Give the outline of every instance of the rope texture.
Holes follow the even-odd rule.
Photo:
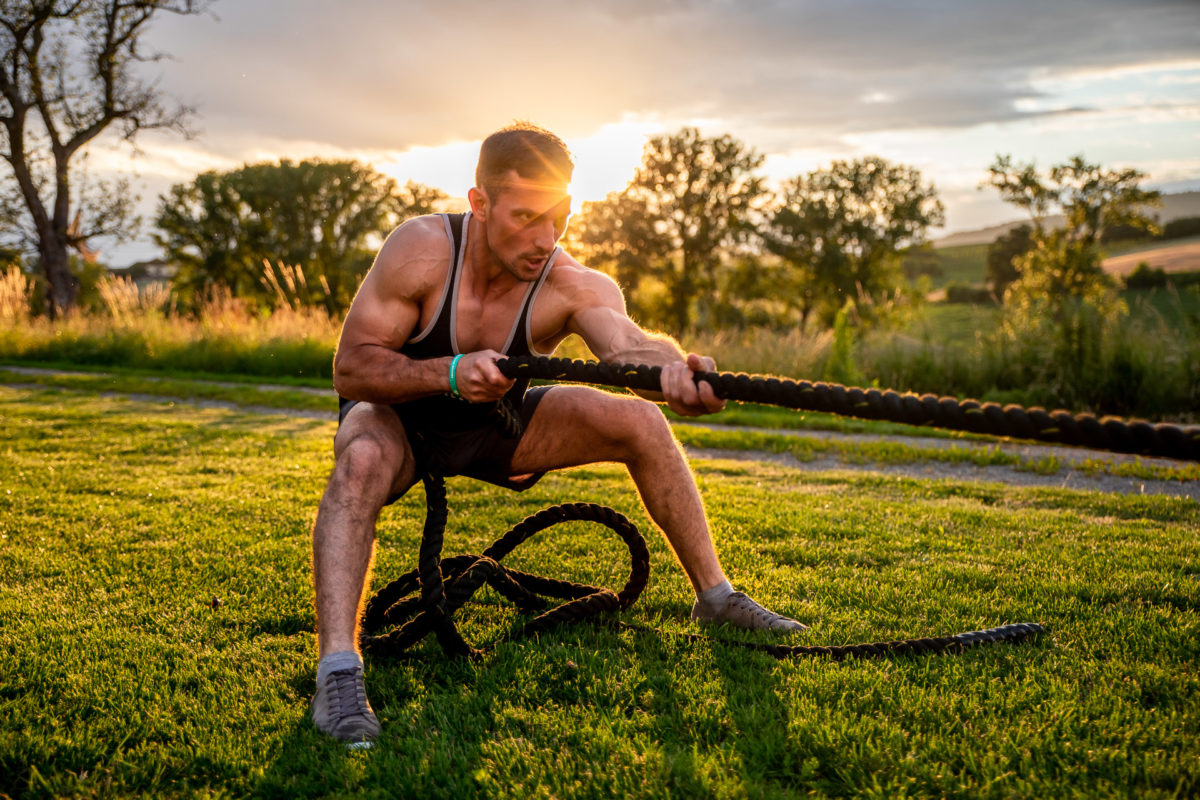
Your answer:
[[[999,404],[931,395],[902,394],[893,390],[865,389],[840,385],[725,372],[700,372],[694,379],[709,382],[718,398],[870,419],[1081,446],[1108,451],[1200,461],[1200,426],[1182,426],[1091,415]],[[511,378],[523,377],[605,385],[656,391],[660,388],[660,368],[645,365],[617,364],[542,357],[517,357],[497,361],[501,372]],[[509,430],[520,424],[506,407],[498,405],[498,411]]]
[[[453,615],[485,582],[524,612],[543,612],[501,641],[531,637],[555,627],[631,606],[644,589],[649,578],[649,553],[644,539],[633,523],[611,508],[582,502],[546,508],[515,525],[480,555],[467,554],[440,559],[448,512],[443,478],[433,472],[423,477],[427,501],[427,514],[418,559],[418,568],[382,588],[365,606],[361,642],[364,652],[395,658],[432,632],[449,657],[478,656],[495,645],[475,649],[464,640],[453,621]],[[631,567],[629,578],[621,591],[538,576],[502,566],[501,560],[533,535],[564,521],[592,521],[607,527],[620,537],[630,551]],[[564,603],[549,609],[546,598],[565,599]],[[386,633],[371,635],[389,626],[401,626]]]

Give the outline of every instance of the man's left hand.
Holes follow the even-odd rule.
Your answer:
[[[672,411],[682,416],[693,417],[717,412],[725,408],[725,400],[717,397],[707,382],[696,383],[693,376],[695,372],[715,371],[715,361],[711,358],[689,353],[686,361],[675,362],[661,367],[661,387],[665,402]]]

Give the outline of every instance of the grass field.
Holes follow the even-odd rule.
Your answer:
[[[316,655],[308,571],[308,531],[330,462],[331,423],[35,388],[0,389],[0,424],[6,432],[0,468],[0,797],[248,796],[607,797],[926,797],[1193,797],[1200,787],[1200,544],[1200,507],[1193,501],[792,471],[782,467],[717,461],[696,464],[724,561],[740,587],[815,626],[800,642],[829,644],[947,633],[1016,621],[1042,621],[1053,631],[1033,644],[879,662],[782,661],[724,646],[584,626],[501,646],[477,664],[447,663],[432,644],[406,662],[367,661],[368,686],[385,729],[375,750],[350,754],[315,734],[306,718]],[[685,632],[690,590],[617,469],[598,466],[554,475],[520,496],[454,478],[447,552],[479,551],[505,528],[544,505],[575,500],[605,502],[630,515],[649,536],[654,571],[648,591],[624,618]],[[624,572],[617,546],[586,527],[545,532],[512,560],[537,572],[619,586]],[[382,515],[375,585],[413,566],[424,499],[418,490]],[[517,617],[493,594],[460,614],[468,638],[486,642],[512,628]]]
[[[936,249],[934,253],[942,270],[942,275],[934,277],[931,282],[932,289],[942,288],[953,282],[969,285],[983,283],[986,278],[987,253],[988,245],[984,244],[960,245]]]

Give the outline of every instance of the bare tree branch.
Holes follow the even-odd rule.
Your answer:
[[[76,186],[72,162],[99,135],[112,128],[131,145],[142,130],[167,129],[187,135],[191,108],[166,103],[156,84],[138,76],[136,66],[164,58],[160,52],[145,53],[141,37],[155,14],[195,15],[207,10],[209,0],[0,0],[0,43],[4,48],[0,66],[0,117],[5,159],[10,164],[36,236],[38,255],[50,286],[51,313],[68,310],[74,304],[75,288],[67,268],[67,247],[85,252],[88,238],[121,234],[131,226],[132,203],[126,185],[95,183]]]

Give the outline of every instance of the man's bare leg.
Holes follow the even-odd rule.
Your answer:
[[[541,401],[512,460],[514,474],[530,473],[600,462],[615,462],[625,464],[651,517],[659,524],[697,593],[726,581],[714,548],[701,498],[683,453],[657,407],[646,401],[575,386],[559,386],[548,392]]]
[[[707,622],[730,622],[741,627],[803,631],[801,623],[766,610],[742,593],[733,591],[723,572],[713,544],[706,515],[693,474],[671,430],[659,410],[651,403],[587,388],[559,386],[547,393],[540,403],[512,460],[514,474],[544,471],[589,463],[612,461],[625,464],[651,517],[662,529],[698,596],[692,618]]]
[[[313,723],[327,734],[357,746],[367,746],[378,735],[379,725],[367,700],[362,675],[362,660],[358,650],[358,627],[362,597],[372,559],[375,522],[388,497],[411,486],[415,479],[412,455],[400,421],[391,408],[362,403],[350,409],[335,439],[335,466],[319,508],[313,531],[313,572],[316,601],[319,657],[317,691],[312,704]]]

